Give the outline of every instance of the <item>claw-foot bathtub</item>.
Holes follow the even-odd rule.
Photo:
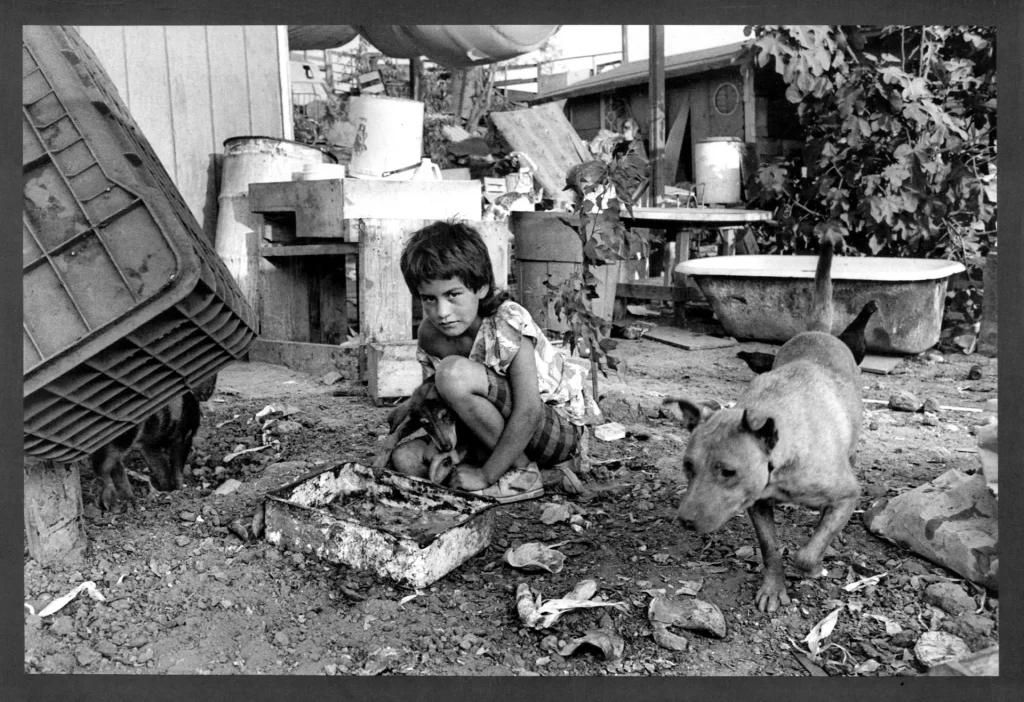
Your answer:
[[[931,348],[939,338],[948,278],[965,270],[962,264],[941,259],[865,258],[835,256],[832,267],[833,297],[836,312],[832,332],[840,334],[870,299],[879,304],[865,331],[868,351],[873,353],[916,354]],[[784,342],[807,327],[817,256],[738,255],[710,257],[685,261],[676,267],[677,274],[693,277],[728,333],[737,338],[773,342]]]

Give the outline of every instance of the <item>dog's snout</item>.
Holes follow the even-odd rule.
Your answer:
[[[690,530],[694,530],[694,522],[692,518],[685,516],[678,511],[673,518],[673,523],[686,529]]]

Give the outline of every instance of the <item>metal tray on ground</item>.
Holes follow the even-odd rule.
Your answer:
[[[387,471],[375,474],[373,470],[357,463],[347,462],[313,472],[267,494],[265,505],[265,537],[268,542],[291,551],[315,555],[326,561],[376,573],[381,576],[415,588],[421,588],[436,581],[488,546],[493,530],[496,501],[446,489],[427,481]],[[375,510],[407,510],[422,515],[413,523],[382,523],[380,518],[362,518],[359,508]]]

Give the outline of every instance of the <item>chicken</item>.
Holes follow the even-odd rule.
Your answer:
[[[736,354],[740,359],[744,360],[750,369],[757,374],[765,373],[771,370],[776,356],[768,353],[741,351]]]
[[[838,337],[851,351],[857,364],[860,365],[866,353],[866,344],[865,331],[867,324],[871,317],[878,309],[876,301],[870,299],[864,306],[858,315]]]

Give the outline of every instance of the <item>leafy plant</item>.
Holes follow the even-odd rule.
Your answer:
[[[631,214],[635,201],[647,183],[647,160],[637,154],[625,152],[600,160],[594,160],[574,166],[567,175],[567,184],[576,194],[576,211],[559,219],[576,233],[582,246],[583,258],[581,266],[568,277],[557,283],[545,282],[547,289],[543,302],[553,304],[556,314],[569,326],[563,338],[571,352],[590,359],[594,367],[606,374],[606,368],[616,368],[616,360],[607,353],[614,350],[617,343],[606,335],[611,321],[593,314],[592,300],[598,297],[597,286],[600,282],[593,271],[594,267],[629,259],[637,254],[648,255],[651,235],[645,230],[634,230],[626,226],[619,213],[622,206]],[[597,398],[597,372],[591,374]]]
[[[794,26],[762,25],[752,27],[755,40],[750,49],[761,67],[771,63],[787,85],[786,98],[795,105],[806,140],[800,153],[761,164],[751,184],[755,204],[775,209],[778,226],[760,231],[767,250],[785,252],[810,248],[815,224],[832,220],[846,229],[846,248],[862,255],[938,257],[962,261],[968,268],[967,279],[956,281],[946,303],[953,322],[975,323],[981,310],[980,268],[976,262],[996,244],[996,51],[994,27],[967,26]]]

